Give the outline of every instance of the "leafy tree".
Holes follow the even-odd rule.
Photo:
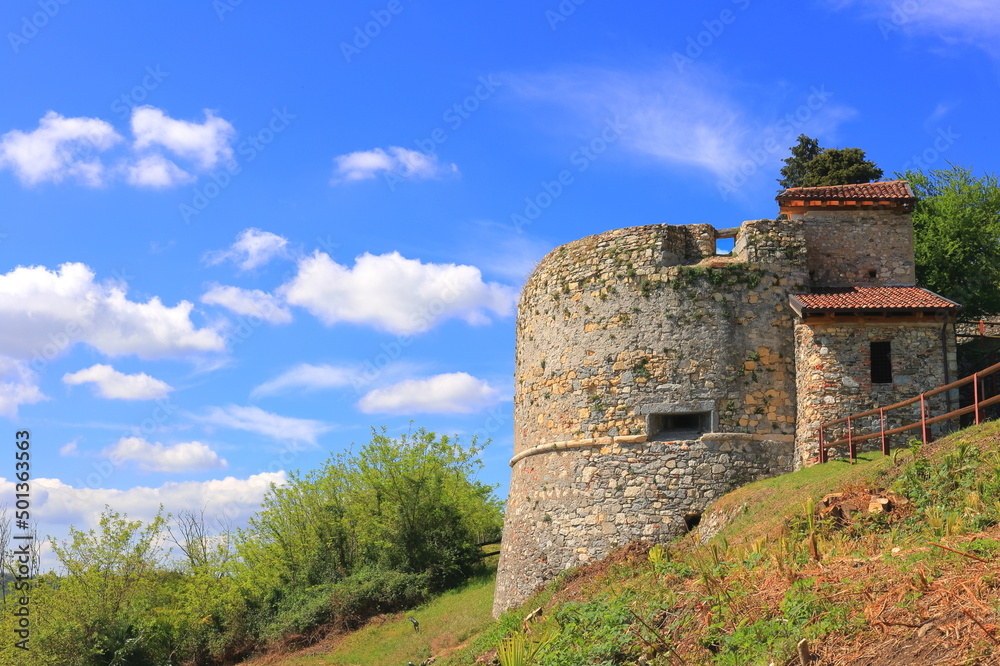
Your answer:
[[[907,171],[902,177],[908,180],[918,199],[913,214],[915,238],[916,272],[918,284],[963,305],[968,316],[1000,313],[1000,188],[997,175],[989,173],[977,178],[969,169],[951,164],[949,170]]]
[[[70,527],[70,542],[53,542],[53,549],[67,575],[45,574],[34,593],[31,602],[38,607],[32,651],[56,663],[84,665],[158,663],[163,654],[163,635],[154,617],[153,609],[169,601],[157,594],[163,591],[158,586],[165,555],[156,542],[166,518],[159,514],[146,526],[106,507],[100,518],[99,529],[85,532]]]
[[[871,161],[866,159],[865,152],[859,148],[829,149],[820,148],[817,140],[801,134],[797,145],[791,148],[792,156],[783,160],[787,165],[781,169],[782,178],[778,180],[782,188],[801,187],[815,187],[873,182],[883,177],[883,171]]]
[[[818,156],[822,150],[819,146],[817,139],[813,139],[804,134],[800,134],[797,145],[791,147],[792,156],[783,160],[786,165],[781,170],[782,179],[778,181],[783,189],[793,187],[800,187],[808,172],[808,164]]]
[[[421,429],[397,438],[387,437],[385,428],[373,431],[371,441],[357,452],[334,455],[321,469],[302,475],[291,473],[287,484],[272,487],[247,529],[240,533],[238,547],[241,565],[237,576],[262,634],[272,636],[288,631],[302,631],[322,621],[359,619],[374,612],[385,612],[421,601],[426,595],[457,583],[470,573],[482,554],[477,544],[497,538],[502,525],[501,503],[493,496],[493,487],[474,480],[481,465],[477,441],[465,447],[456,440]]]

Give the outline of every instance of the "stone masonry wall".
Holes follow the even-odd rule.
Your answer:
[[[494,608],[497,613],[522,600],[539,583],[586,558],[602,557],[613,546],[636,537],[653,539],[674,534],[687,510],[702,510],[709,500],[740,482],[791,470],[796,413],[793,330],[795,317],[787,302],[789,291],[800,291],[807,280],[802,225],[763,220],[743,224],[734,257],[716,257],[713,227],[656,225],[619,229],[564,245],[544,258],[523,289],[518,315],[514,402],[515,455]],[[704,437],[669,456],[666,442],[648,442],[650,413],[711,412],[713,432],[739,435],[742,449],[724,452]],[[635,459],[643,450],[639,485],[650,504],[617,511],[625,497],[605,497],[606,488],[584,479],[584,469],[596,468],[602,479],[619,479],[617,465],[627,464],[602,450],[636,446]],[[677,467],[691,471],[688,485],[676,479]]]
[[[910,322],[905,324],[851,323],[800,324],[795,327],[795,341],[797,352],[797,393],[799,398],[798,427],[796,449],[800,456],[799,465],[818,461],[818,424],[902,401],[958,378],[954,332],[950,323],[944,335],[947,352],[947,373],[942,345],[942,322],[931,321],[926,323]],[[891,341],[892,384],[871,384],[870,345],[871,341]],[[900,425],[903,418],[908,423],[919,420],[920,408],[918,403],[887,417],[888,426]],[[879,421],[876,416],[856,425],[856,432],[873,432]],[[947,398],[943,394],[928,401],[928,407],[942,414]],[[830,428],[826,433],[827,441],[846,436],[846,429]],[[919,437],[919,431],[896,436],[896,445],[912,437]],[[880,448],[880,440],[865,443],[864,449]],[[957,395],[952,395],[953,406],[957,408]]]
[[[776,460],[790,465],[791,447],[787,442],[763,439],[744,434],[717,434],[690,441],[625,443],[561,450],[525,457],[515,463],[507,503],[506,524],[517,528],[505,530],[503,546],[506,555],[496,586],[494,613],[498,614],[527,597],[535,588],[553,579],[561,570],[604,557],[611,549],[635,540],[667,540],[685,531],[684,514],[703,511],[713,500],[730,489],[775,473]]]
[[[802,215],[793,215],[792,219],[802,221],[807,249],[807,266],[814,286],[912,285],[916,283],[915,273],[913,228],[910,214],[889,209],[848,209],[844,210],[810,210]]]

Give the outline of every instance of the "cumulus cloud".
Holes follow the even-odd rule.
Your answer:
[[[158,442],[151,443],[140,437],[124,437],[115,444],[104,449],[101,455],[119,467],[133,462],[141,469],[148,471],[171,472],[198,472],[227,466],[227,461],[221,458],[208,446],[196,441],[180,443],[167,446]]]
[[[146,359],[226,350],[222,335],[212,328],[197,328],[191,320],[192,304],[185,300],[169,308],[155,296],[144,303],[128,300],[125,285],[117,282],[96,282],[94,273],[83,263],[64,263],[55,272],[43,266],[18,267],[0,276],[0,317],[5,323],[0,329],[0,353],[19,358],[53,358],[65,352],[75,343],[85,343],[110,356],[133,354]]]
[[[175,515],[184,510],[200,511],[204,509],[206,515],[225,517],[236,523],[243,522],[258,509],[271,484],[282,485],[288,480],[284,471],[270,473],[260,473],[241,479],[230,476],[224,478],[204,481],[169,482],[157,487],[134,487],[126,490],[85,487],[85,479],[74,480],[75,486],[50,478],[36,478],[33,484],[33,514],[47,529],[72,525],[79,529],[87,530],[97,526],[103,508],[106,504],[116,511],[127,513],[130,519],[151,520],[162,505]],[[14,493],[13,482],[0,478],[0,493],[12,497]]]
[[[140,149],[159,146],[187,159],[195,161],[201,169],[206,170],[213,168],[223,159],[231,159],[233,152],[231,144],[236,134],[235,130],[229,122],[214,115],[210,110],[205,110],[205,121],[201,124],[171,118],[160,109],[150,106],[139,106],[132,110],[131,126],[134,137],[134,148]]]
[[[505,285],[484,282],[478,268],[466,265],[424,263],[418,260],[404,258],[397,252],[380,255],[363,254],[356,259],[353,268],[337,264],[325,253],[318,251],[299,261],[297,275],[278,290],[287,302],[305,308],[327,325],[343,322],[368,325],[397,334],[408,334],[426,331],[447,318],[461,318],[472,325],[490,321],[487,311],[505,317],[512,313],[516,296],[515,290]]]
[[[283,393],[296,390],[313,391],[346,386],[351,384],[358,380],[360,369],[339,366],[323,365],[299,364],[278,376],[259,385],[252,390],[251,397],[255,398],[263,396]]]
[[[465,413],[476,412],[499,402],[503,399],[499,391],[487,382],[463,372],[436,375],[426,379],[402,381],[391,386],[370,391],[357,404],[364,413],[413,414],[420,413]]]
[[[331,427],[317,420],[286,417],[267,412],[257,407],[248,407],[233,405],[222,407],[211,407],[204,416],[196,417],[199,421],[215,426],[260,434],[278,441],[290,442],[299,442],[315,446],[319,435],[329,431]]]
[[[396,146],[392,146],[387,149],[377,148],[367,151],[358,151],[334,157],[335,168],[332,184],[370,179],[382,174],[391,174],[402,179],[416,180],[438,178],[448,174],[458,174],[458,167],[453,163],[445,165],[440,163],[437,155],[424,153]]]
[[[130,153],[120,154],[113,168],[106,168],[100,156],[124,141],[123,137],[106,121],[98,118],[66,117],[49,110],[39,121],[38,127],[32,131],[12,130],[0,136],[0,168],[10,168],[24,184],[30,186],[45,182],[75,181],[91,187],[101,186],[113,179],[122,179],[132,186],[159,189],[190,183],[196,179],[193,173],[202,173],[233,157],[233,143],[237,133],[229,122],[207,110],[202,123],[173,119],[162,110],[149,106],[133,108],[131,120],[132,139]],[[183,168],[163,155],[164,150],[187,162]]]
[[[241,270],[246,271],[265,265],[275,258],[288,256],[288,240],[282,236],[255,228],[248,228],[239,233],[234,244],[225,250],[207,253],[204,260],[211,265],[217,264],[227,260],[234,262]]]
[[[100,119],[81,117],[67,118],[53,111],[48,111],[41,119],[37,128],[30,132],[11,130],[0,137],[0,166],[12,169],[22,183],[29,186],[45,182],[60,182],[67,179],[76,180],[91,187],[103,185],[105,179],[105,167],[96,154],[107,150],[123,139],[110,124]]]
[[[165,188],[192,182],[196,179],[193,176],[179,167],[173,162],[158,154],[142,157],[136,162],[128,166],[126,179],[129,184],[140,187]]]
[[[17,419],[19,406],[25,404],[32,404],[49,399],[40,391],[37,374],[31,370],[27,362],[4,356],[0,356],[0,416]]]
[[[128,375],[115,370],[112,366],[103,364],[96,364],[88,368],[72,373],[68,373],[63,376],[62,381],[67,384],[76,385],[87,383],[95,384],[98,392],[102,397],[110,399],[133,400],[148,400],[162,398],[174,389],[167,384],[144,373]]]
[[[261,290],[246,290],[232,286],[215,285],[201,297],[201,301],[207,304],[218,305],[238,314],[246,316],[254,316],[275,324],[287,323],[292,321],[291,313],[276,297]]]

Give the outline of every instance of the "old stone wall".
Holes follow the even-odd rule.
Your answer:
[[[686,531],[685,514],[702,512],[714,499],[733,488],[775,473],[776,468],[789,469],[791,462],[791,445],[787,441],[770,439],[762,435],[734,434],[712,434],[690,441],[617,442],[609,438],[602,444],[587,444],[524,457],[515,462],[507,503],[502,563],[497,579],[494,613],[498,615],[567,568],[601,558],[613,548],[639,539],[666,540]]]
[[[888,209],[808,210],[804,215],[793,215],[792,219],[802,221],[807,249],[807,265],[813,286],[875,286],[915,284],[914,242],[912,220],[909,213]]]
[[[714,229],[710,225],[632,227],[585,238],[555,249],[539,265],[523,289],[518,315],[515,369],[515,456],[494,609],[497,613],[521,600],[534,586],[585,557],[596,558],[629,539],[674,535],[687,511],[704,509],[709,499],[743,481],[791,470],[796,413],[793,330],[795,317],[787,302],[789,291],[800,291],[807,282],[802,225],[763,220],[743,223],[734,257],[715,257]],[[740,447],[694,433],[656,432],[657,414],[704,414],[708,432],[739,435]],[[584,470],[594,468],[610,484],[630,457],[643,460],[635,485],[641,495],[624,511],[624,496],[607,497],[608,487],[585,477]],[[613,446],[639,448],[606,457],[599,452]]]
[[[902,324],[856,323],[798,324],[795,328],[797,391],[799,403],[796,449],[800,456],[799,465],[818,461],[818,425],[822,423],[902,401],[958,378],[953,324],[935,321],[925,323],[913,322]],[[892,384],[872,384],[871,379],[870,344],[874,341],[891,341]],[[918,403],[890,415],[887,421],[890,427],[919,420],[920,408]],[[948,396],[943,394],[928,401],[928,407],[942,414],[949,401],[957,409],[957,391]],[[856,432],[873,432],[879,422],[876,415],[856,425]],[[847,435],[844,426],[826,431],[827,442]],[[919,437],[919,430],[897,436],[897,445],[912,437]],[[881,447],[880,440],[867,442],[861,450]]]

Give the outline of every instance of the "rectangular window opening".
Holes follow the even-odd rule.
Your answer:
[[[890,341],[872,341],[870,345],[871,379],[871,384],[892,384],[891,345]]]
[[[712,431],[712,412],[671,413],[649,414],[649,437],[661,439],[693,439],[705,433]]]

